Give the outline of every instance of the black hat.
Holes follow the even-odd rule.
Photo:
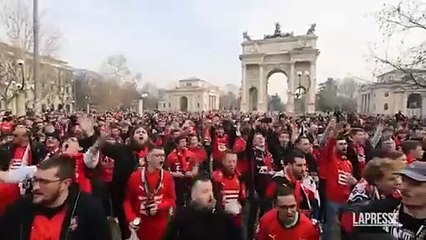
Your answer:
[[[46,138],[50,137],[54,138],[58,140],[60,140],[60,136],[58,132],[56,131],[52,132],[46,133],[45,132]]]

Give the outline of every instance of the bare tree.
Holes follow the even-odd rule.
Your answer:
[[[107,79],[113,79],[121,83],[130,82],[134,82],[136,77],[132,77],[131,72],[128,67],[126,58],[123,54],[119,54],[117,55],[113,55],[108,57],[106,61],[102,64],[100,71],[103,76]],[[140,74],[137,74],[138,78]]]
[[[29,1],[17,0],[4,0],[0,9],[0,27],[4,29],[8,42],[14,46],[19,48],[27,52],[33,51],[33,29],[32,6]],[[59,50],[62,37],[62,33],[54,25],[46,23],[44,19],[45,14],[41,14],[39,22],[40,26],[40,53],[44,56],[53,56]]]
[[[341,96],[346,97],[350,99],[354,99],[355,97],[356,92],[360,84],[353,78],[347,77],[337,81],[338,86],[337,93],[337,94]]]
[[[381,55],[377,54],[373,54],[376,62],[390,68],[396,69],[407,75],[404,79],[405,79],[420,87],[426,87],[426,82],[416,74],[416,69],[423,68],[426,66],[426,41],[424,41],[426,34],[426,2],[419,0],[402,0],[397,4],[385,4],[382,10],[377,15],[377,22],[381,32],[387,45],[392,44],[396,45],[399,51],[397,56],[391,56],[392,54],[388,52]],[[412,41],[414,39],[422,39],[416,43]],[[410,41],[405,40],[410,37]]]
[[[12,62],[0,62],[0,76],[1,98],[6,105],[7,106],[16,96],[18,92],[19,91],[11,91],[12,89],[16,87],[16,85],[19,81],[18,78],[19,74],[17,68],[16,63]]]

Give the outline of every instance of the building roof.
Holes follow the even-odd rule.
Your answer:
[[[69,64],[65,61],[61,60],[48,56],[40,56],[40,63],[42,64],[46,64],[53,65],[56,67],[71,70],[73,69],[67,65]],[[23,50],[19,48],[8,44],[3,42],[0,42],[0,50],[4,53],[6,53],[12,56],[15,56],[15,54]],[[33,54],[29,52],[25,52],[25,57],[32,60],[33,56]]]
[[[404,74],[405,72],[402,71],[398,69],[393,69],[393,70],[383,73],[377,76],[377,78],[380,78],[389,74],[398,73]],[[426,73],[426,69],[405,69],[405,71],[412,73]]]

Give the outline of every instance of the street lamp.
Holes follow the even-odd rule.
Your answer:
[[[33,0],[33,68],[34,90],[34,104],[35,110],[37,113],[40,109],[39,102],[40,98],[40,80],[39,69],[40,65],[39,52],[39,23],[38,4],[38,0]]]
[[[19,58],[16,62],[16,64],[20,67],[21,73],[21,79],[22,81],[20,85],[19,82],[16,86],[18,90],[24,90],[25,86],[25,64],[24,60],[20,59]]]
[[[84,98],[86,101],[86,113],[88,114],[90,111],[90,107],[91,97],[89,96],[85,96]]]
[[[298,71],[297,73],[298,79],[298,85],[296,89],[295,88],[295,93],[296,99],[300,99],[303,95],[305,95],[310,88],[311,83],[309,70],[302,73],[302,71]],[[302,85],[302,80],[305,79],[306,79],[308,84],[307,88]]]
[[[144,103],[143,105],[144,98],[148,97],[148,93],[141,93],[138,101],[138,111],[139,115],[143,115],[143,107]]]

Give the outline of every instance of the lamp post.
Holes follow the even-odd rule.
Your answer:
[[[142,116],[143,114],[143,104],[144,98],[148,97],[148,94],[146,93],[142,93],[139,98],[138,101],[138,114]]]
[[[305,72],[299,71],[297,73],[298,81],[298,85],[295,90],[295,99],[300,99],[307,94],[307,93],[311,86],[310,72],[308,71],[303,71]],[[302,83],[302,81],[306,81],[307,82],[307,86],[305,87]]]
[[[15,82],[14,87],[15,87],[16,95],[16,114],[17,116],[21,116],[25,115],[26,110],[25,97],[25,89],[26,91],[25,84],[25,64],[24,60],[20,59],[19,58],[16,62],[17,66],[20,68],[21,74],[21,83],[19,83]]]
[[[86,113],[89,113],[90,111],[90,107],[91,97],[89,96],[85,96],[84,98],[86,101]]]
[[[34,87],[34,110],[39,113],[40,109],[39,103],[40,97],[40,89],[39,63],[40,59],[39,58],[39,27],[38,6],[38,0],[33,0],[33,65]]]

